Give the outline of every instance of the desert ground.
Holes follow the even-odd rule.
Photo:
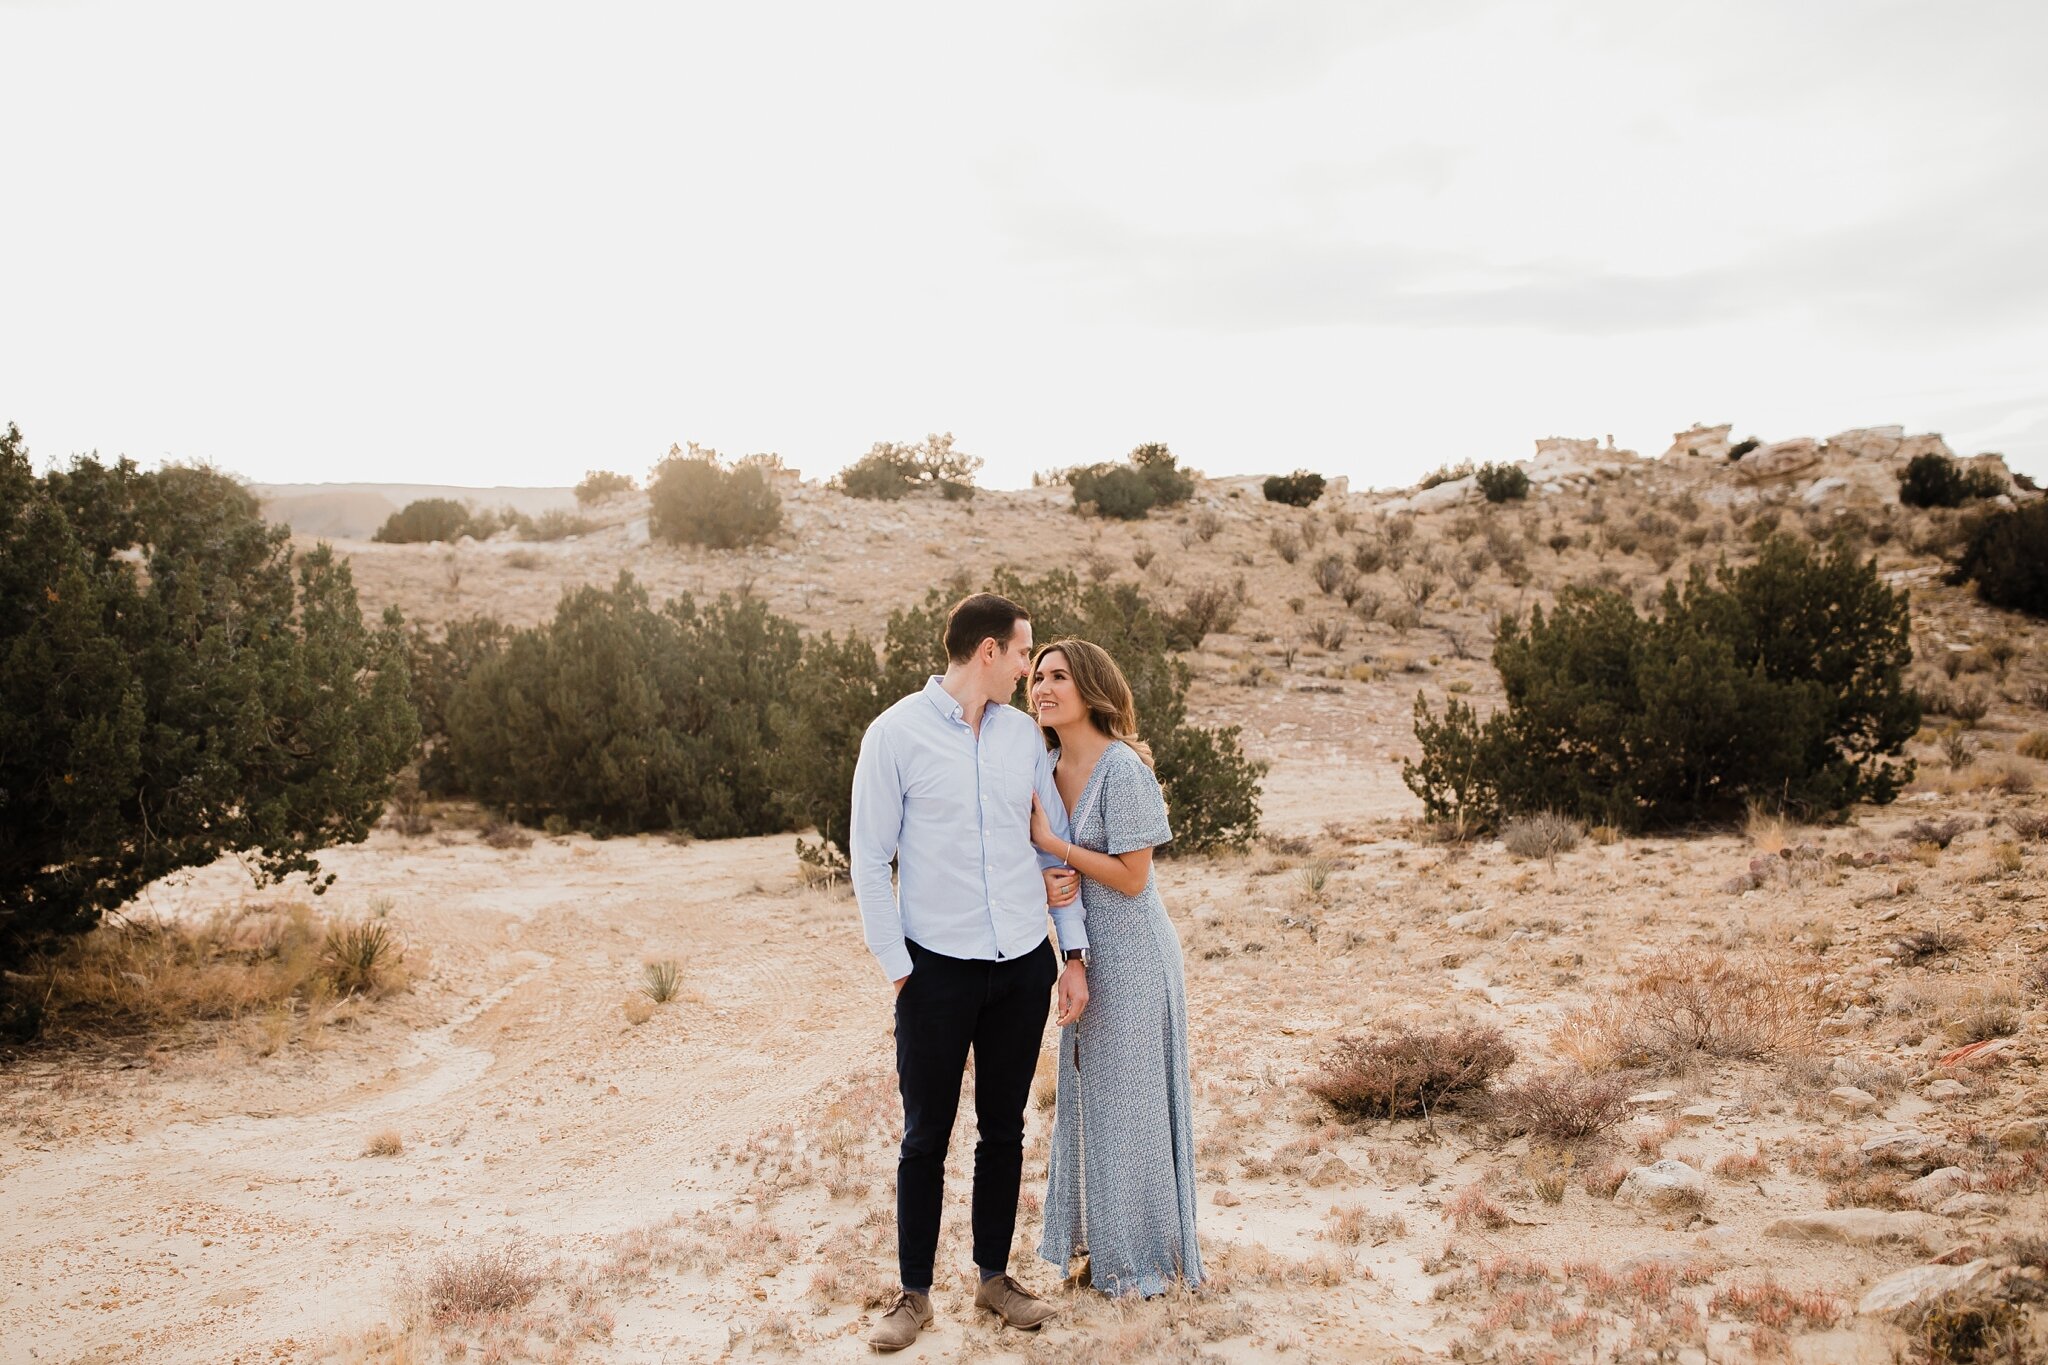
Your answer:
[[[1341,491],[1308,512],[1265,503],[1244,483],[1205,482],[1191,507],[1130,525],[1078,518],[1060,487],[878,505],[786,483],[787,528],[771,549],[716,553],[652,544],[630,499],[574,541],[426,546],[343,541],[368,615],[392,604],[428,624],[486,611],[520,624],[544,619],[565,587],[631,572],[657,597],[747,589],[809,629],[876,629],[934,583],[970,585],[1001,565],[1135,580],[1168,604],[1195,583],[1242,584],[1240,618],[1193,653],[1192,719],[1243,726],[1246,749],[1268,762],[1262,839],[1243,854],[1161,861],[1160,886],[1186,949],[1206,1286],[1148,1303],[1109,1302],[1034,1259],[1051,1094],[1034,1098],[1015,1270],[1063,1309],[1041,1334],[1008,1333],[972,1316],[965,1219],[971,1106],[954,1138],[935,1327],[903,1359],[1057,1361],[1894,1361],[1913,1349],[1895,1304],[1945,1285],[2040,1300],[2048,1129],[2048,951],[2042,878],[2048,765],[2018,752],[2048,721],[2044,630],[1941,583],[1921,512],[1802,497],[1803,483],[1738,485],[1719,462],[1589,455],[1508,508]],[[893,1287],[894,1102],[888,987],[864,949],[849,893],[802,877],[790,835],[726,841],[506,834],[471,805],[447,803],[414,835],[387,828],[321,859],[339,880],[316,904],[295,886],[258,888],[232,859],[155,885],[129,916],[262,922],[295,906],[387,923],[405,946],[405,988],[155,1035],[79,1039],[7,1054],[0,1078],[0,1361],[684,1361],[867,1358],[861,1336]],[[1591,578],[1640,594],[1740,546],[1756,518],[1818,534],[1857,517],[1884,574],[1913,593],[1917,675],[1978,692],[1985,710],[1963,731],[1934,716],[1909,750],[1921,768],[1902,800],[1814,828],[1758,814],[1742,826],[1633,838],[1597,830],[1552,856],[1519,856],[1498,839],[1444,841],[1399,779],[1416,694],[1498,705],[1490,621]],[[1706,979],[1725,966],[1799,1017],[1750,1060],[1703,1050],[1617,1076],[1617,1122],[1584,1140],[1550,1140],[1473,1109],[1389,1122],[1341,1122],[1308,1089],[1338,1039],[1396,1025],[1492,1024],[1518,1049],[1512,1079],[1601,1056],[1600,1012],[1661,971]],[[1314,581],[1316,562],[1383,533],[1388,506],[1407,507],[1408,567],[1364,570],[1352,603]],[[518,1289],[497,1312],[448,1313],[451,1285],[496,1278]],[[680,963],[680,992],[657,1006],[641,991],[647,962]],[[1680,1161],[1698,1178],[1676,1189],[1630,1171]]]

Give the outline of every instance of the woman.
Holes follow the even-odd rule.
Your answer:
[[[1177,1279],[1191,1286],[1204,1279],[1196,1238],[1193,1148],[1182,951],[1152,880],[1152,851],[1172,837],[1149,749],[1137,736],[1133,691],[1110,655],[1090,642],[1065,638],[1040,648],[1034,661],[1030,694],[1033,712],[1056,755],[1055,784],[1068,809],[1072,841],[1056,838],[1047,815],[1034,804],[1033,843],[1078,870],[1088,938],[1088,1003],[1079,1021],[1062,1028],[1058,1057],[1058,1091],[1040,1255],[1064,1272],[1071,1257],[1086,1251],[1091,1284],[1110,1294],[1160,1295]]]

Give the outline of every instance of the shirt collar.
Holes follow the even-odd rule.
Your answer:
[[[922,693],[944,717],[964,725],[964,708],[943,686],[942,679],[939,675],[930,675]]]
[[[922,694],[945,718],[964,726],[964,708],[943,686],[943,678],[938,675],[929,675]],[[984,724],[989,716],[1002,709],[1009,709],[1007,703],[991,702],[984,707]]]

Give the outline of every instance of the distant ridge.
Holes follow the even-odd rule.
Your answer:
[[[416,499],[440,497],[484,507],[509,506],[532,517],[552,509],[576,506],[572,487],[477,487],[375,483],[251,483],[248,488],[258,498],[267,520],[290,526],[296,535],[357,540],[369,539],[389,515]]]

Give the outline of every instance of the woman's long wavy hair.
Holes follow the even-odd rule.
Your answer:
[[[1032,678],[1035,683],[1047,654],[1061,652],[1081,702],[1087,708],[1094,726],[1107,737],[1124,742],[1150,767],[1154,763],[1150,746],[1138,736],[1134,694],[1122,671],[1107,652],[1095,644],[1075,638],[1065,638],[1040,646],[1033,658]],[[1041,727],[1049,748],[1058,748],[1058,735],[1050,727]]]

